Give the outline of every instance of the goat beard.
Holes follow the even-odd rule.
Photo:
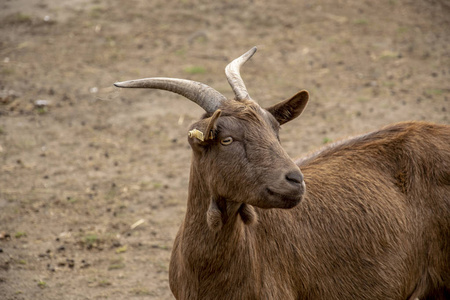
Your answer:
[[[239,205],[237,212],[242,221],[245,225],[249,225],[253,224],[257,222],[257,215],[254,207],[248,204],[244,203],[229,203],[226,199],[219,197],[212,197],[210,203],[207,213],[207,223],[210,229],[214,232],[218,232],[227,222],[229,218],[230,210],[232,214],[234,209],[230,209],[232,206]]]

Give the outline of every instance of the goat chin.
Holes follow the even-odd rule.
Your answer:
[[[292,208],[296,206],[300,203],[303,198],[304,194],[306,190],[306,187],[304,182],[296,188],[286,191],[273,188],[266,188],[264,198],[264,202],[263,200],[261,205],[256,205],[261,208],[277,208],[288,209]]]

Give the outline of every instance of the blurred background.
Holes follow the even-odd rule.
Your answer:
[[[208,84],[229,97],[234,97],[223,72],[226,64],[255,45],[259,52],[240,70],[250,94],[264,107],[285,99],[302,89],[310,91],[310,104],[299,119],[285,125],[281,133],[282,143],[293,159],[333,141],[379,128],[390,123],[408,120],[423,120],[449,124],[450,96],[450,2],[446,0],[370,0],[266,1],[134,0],[124,1],[87,0],[2,0],[0,4],[0,299],[173,299],[168,284],[168,267],[173,240],[184,217],[191,152],[186,140],[188,125],[202,115],[201,109],[180,96],[163,91],[115,89],[113,82],[145,77],[160,76],[191,79]]]

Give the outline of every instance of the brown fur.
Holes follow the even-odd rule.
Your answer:
[[[204,142],[194,139],[189,139],[193,151],[186,216],[175,240],[170,266],[170,285],[176,299],[443,299],[450,293],[450,126],[418,122],[398,123],[368,134],[338,143],[297,161],[306,182],[306,192],[297,206],[287,189],[281,202],[264,192],[260,187],[285,186],[277,181],[285,174],[291,174],[296,167],[278,142],[278,126],[298,116],[306,105],[307,95],[298,95],[265,111],[254,103],[230,101],[222,104],[220,117],[215,119],[207,116],[191,126],[198,129],[213,128],[213,139]],[[229,146],[220,145],[220,140],[231,135],[235,141]],[[300,195],[305,190],[299,187]]]

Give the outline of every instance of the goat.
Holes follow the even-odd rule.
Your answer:
[[[230,100],[209,86],[194,81],[170,78],[150,78],[114,83],[117,87],[162,89],[182,95],[201,106],[206,112],[201,119],[190,126],[188,140],[193,152],[191,164],[186,216],[180,227],[173,246],[169,273],[171,290],[177,299],[434,299],[450,298],[450,126],[419,122],[405,122],[391,125],[376,131],[339,142],[293,162],[281,146],[278,133],[281,125],[299,116],[308,102],[309,94],[303,90],[292,97],[266,109],[261,108],[249,95],[240,74],[240,68],[257,50],[253,48],[226,66],[226,76],[237,98]]]

